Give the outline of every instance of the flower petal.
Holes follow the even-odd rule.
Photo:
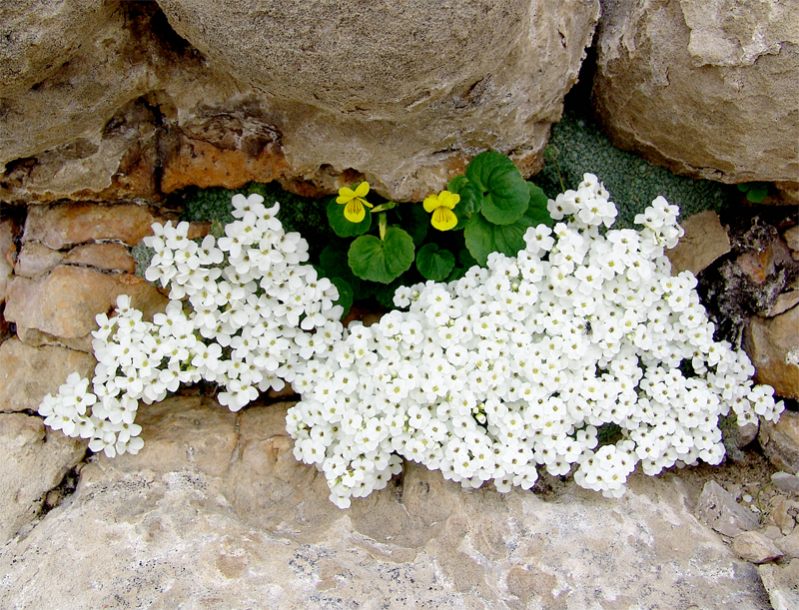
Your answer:
[[[344,210],[344,215],[347,220],[353,223],[359,223],[365,219],[365,209],[362,204],[360,199],[355,198],[347,203]]]
[[[431,219],[431,223],[433,227],[441,231],[446,231],[455,227],[458,222],[457,216],[452,211],[446,207],[438,207],[433,213]]]
[[[431,194],[425,198],[423,202],[423,206],[426,212],[430,213],[440,206],[438,198],[439,196],[435,194]]]
[[[460,195],[455,193],[450,192],[445,190],[440,193],[438,199],[439,205],[447,208],[452,209],[459,203],[460,199]]]
[[[359,184],[356,188],[354,192],[355,196],[362,198],[368,194],[370,187],[368,182],[364,181]]]

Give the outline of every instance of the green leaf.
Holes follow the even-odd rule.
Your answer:
[[[420,204],[402,204],[396,208],[401,224],[406,227],[414,242],[417,247],[423,242],[429,231],[430,225],[430,219],[429,215]]]
[[[455,256],[448,250],[440,248],[437,244],[432,243],[428,243],[419,250],[416,255],[416,266],[421,275],[426,279],[436,281],[443,281],[448,277],[455,265]]]
[[[529,222],[529,226],[536,226],[540,224],[544,224],[548,226],[554,226],[555,222],[550,215],[547,208],[548,198],[542,189],[533,183],[527,182],[529,193],[529,201],[528,208],[523,217]]]
[[[754,203],[760,203],[764,201],[768,194],[768,188],[766,187],[756,186],[749,189],[746,194],[746,198],[749,202]]]
[[[514,164],[508,157],[495,151],[487,151],[475,157],[470,163],[466,170],[466,176],[477,189],[481,197],[479,204],[480,210],[486,220],[494,224],[507,225],[515,222],[523,215],[527,208],[529,199],[529,193],[527,184]]]
[[[340,277],[334,277],[329,280],[335,285],[338,290],[339,296],[335,303],[342,306],[343,308],[342,318],[348,314],[352,306],[354,299],[354,292],[352,287],[348,281]]]
[[[350,246],[348,254],[348,263],[354,274],[360,278],[384,284],[388,284],[410,268],[414,259],[414,245],[411,236],[404,230],[394,227],[388,227],[383,240],[371,235],[366,235],[356,238]]]
[[[360,223],[352,223],[344,217],[344,205],[337,204],[333,198],[327,205],[326,211],[329,224],[338,237],[352,237],[364,234],[368,231],[371,226],[371,213],[369,209],[365,208],[366,215]]]
[[[323,248],[319,256],[319,261],[318,265],[324,276],[329,278],[340,277],[346,279],[353,277],[347,261],[347,250],[345,246],[340,244],[329,244]]]

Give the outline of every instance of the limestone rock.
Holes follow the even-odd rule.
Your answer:
[[[25,223],[24,242],[36,241],[54,250],[58,250],[91,241],[108,240],[116,240],[132,246],[140,242],[143,237],[152,233],[151,226],[157,219],[148,207],[132,204],[121,204],[107,206],[87,203],[79,204],[69,204],[50,206],[31,206]]]
[[[133,306],[143,311],[146,317],[163,308],[168,300],[155,286],[136,276],[128,274],[107,274],[92,269],[61,265],[48,274],[35,279],[15,277],[10,285],[5,314],[7,320],[16,323],[18,334],[24,342],[29,334],[32,341],[39,332],[55,338],[80,339],[88,337],[90,332],[96,328],[95,315],[109,311],[114,306],[118,295],[125,294],[130,295]]]
[[[799,475],[779,471],[771,475],[771,480],[775,487],[788,493],[799,494]]]
[[[329,502],[323,477],[313,468],[294,461],[284,427],[285,406],[254,407],[234,415],[202,398],[171,399],[140,411],[145,447],[139,455],[110,460],[100,456],[83,468],[75,495],[52,511],[26,536],[0,548],[0,571],[8,585],[0,590],[0,606],[39,607],[166,606],[245,608],[353,607],[368,599],[389,608],[583,608],[684,607],[685,598],[700,607],[769,608],[754,566],[737,559],[715,534],[696,521],[687,510],[686,489],[677,477],[634,477],[626,497],[611,501],[571,485],[549,500],[527,492],[465,491],[432,472],[410,465],[403,478],[342,512]]]
[[[757,382],[771,385],[779,396],[799,399],[799,305],[772,318],[765,319],[758,316],[752,318],[746,332],[745,347],[757,371]]]
[[[799,175],[799,118],[794,101],[799,97],[799,25],[797,0],[741,3],[735,0],[693,0],[647,1],[620,0],[605,3],[597,42],[598,66],[594,89],[598,111],[609,134],[617,145],[637,152],[680,173],[727,182],[776,181],[796,182]]]
[[[5,456],[0,465],[0,539],[3,543],[19,531],[22,526],[36,518],[41,509],[45,493],[58,485],[66,473],[81,460],[86,450],[86,443],[46,430],[41,418],[18,413],[12,414],[0,413],[0,455]]]
[[[9,411],[37,410],[42,398],[49,393],[54,394],[70,373],[77,372],[84,377],[90,377],[94,371],[95,361],[90,354],[57,346],[34,347],[23,343],[18,339],[13,337],[0,344],[0,412]]]
[[[13,271],[13,267],[16,255],[16,247],[14,243],[14,224],[9,220],[0,221],[0,305],[5,301],[8,283]]]
[[[672,272],[676,274],[687,269],[696,275],[706,268],[716,260],[731,251],[731,245],[727,230],[721,225],[718,213],[709,210],[689,217],[681,222],[685,233],[675,248],[667,251],[667,255],[672,265]]]
[[[773,464],[782,470],[789,472],[799,472],[799,413],[786,411],[781,416],[779,421],[775,424],[768,422],[763,422],[760,429],[759,440],[766,455]]]
[[[771,540],[759,533],[754,531],[748,531],[735,536],[732,543],[733,550],[744,560],[757,564],[766,563],[781,558],[784,554]]]
[[[794,558],[799,558],[799,528],[795,528],[792,532],[787,535],[779,537],[774,541],[776,545],[787,557]]]
[[[21,277],[34,278],[50,271],[63,261],[64,253],[49,248],[37,242],[30,242],[25,244],[21,248],[14,267],[14,274]]]
[[[705,485],[697,502],[695,510],[697,516],[709,526],[723,535],[733,537],[746,531],[755,529],[758,524],[758,519],[751,511],[737,503],[736,498],[714,481],[708,481]]]
[[[760,566],[758,570],[764,586],[768,593],[773,610],[794,610],[799,607],[799,559],[795,559],[786,564],[769,564]]]

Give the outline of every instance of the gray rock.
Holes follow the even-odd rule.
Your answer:
[[[18,413],[0,413],[0,453],[4,458],[0,463],[0,545],[16,534],[22,527],[36,519],[42,507],[47,492],[58,485],[68,470],[80,462],[86,450],[86,444],[46,429],[41,418]]]
[[[721,534],[732,537],[747,531],[755,529],[758,525],[758,518],[748,509],[737,503],[736,498],[714,481],[708,481],[704,486],[696,505],[695,512],[702,521]]]
[[[681,173],[732,183],[758,181],[787,181],[795,185],[799,171],[797,144],[799,121],[795,101],[799,96],[799,25],[797,0],[741,3],[737,0],[689,0],[655,1],[617,0],[603,3],[603,15],[597,41],[598,57],[594,91],[601,120],[615,143]]]
[[[769,597],[773,610],[796,610],[799,606],[799,560],[795,559],[786,564],[769,564],[760,566],[758,570]]]
[[[774,540],[774,544],[789,558],[799,558],[799,528],[795,528],[787,535],[778,537]]]
[[[755,531],[748,531],[737,535],[733,538],[732,545],[733,550],[743,559],[756,564],[760,564],[772,561],[780,558],[785,554],[769,538]]]
[[[342,512],[331,504],[323,477],[313,468],[297,463],[291,455],[292,442],[284,432],[285,406],[256,407],[234,414],[200,398],[177,398],[140,410],[146,444],[139,456],[100,457],[83,468],[76,494],[53,510],[24,537],[0,548],[0,607],[103,607],[346,608],[366,603],[385,608],[628,608],[632,607],[683,608],[687,599],[699,607],[769,608],[754,566],[736,558],[727,546],[688,512],[688,490],[677,477],[633,477],[627,495],[611,501],[571,485],[544,498],[521,490],[502,495],[490,489],[467,491],[424,469],[409,464],[404,477]]]
[[[775,487],[783,491],[795,494],[799,494],[799,476],[785,472],[780,471],[773,474],[772,473],[771,480]]]
[[[759,435],[759,441],[766,455],[775,466],[787,472],[799,472],[799,412],[784,411],[776,425],[770,422],[762,422]]]

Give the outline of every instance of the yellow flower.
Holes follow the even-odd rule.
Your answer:
[[[364,206],[372,208],[373,204],[369,203],[365,198],[369,191],[369,183],[364,181],[357,185],[354,190],[347,187],[343,187],[339,189],[339,194],[335,201],[339,204],[345,205],[344,215],[347,220],[353,223],[359,223],[364,220],[366,212]]]
[[[452,210],[460,202],[460,195],[445,190],[436,195],[430,195],[423,200],[423,207],[428,213],[432,213],[431,222],[432,226],[441,231],[446,231],[452,229],[457,225],[458,221],[457,217]]]

